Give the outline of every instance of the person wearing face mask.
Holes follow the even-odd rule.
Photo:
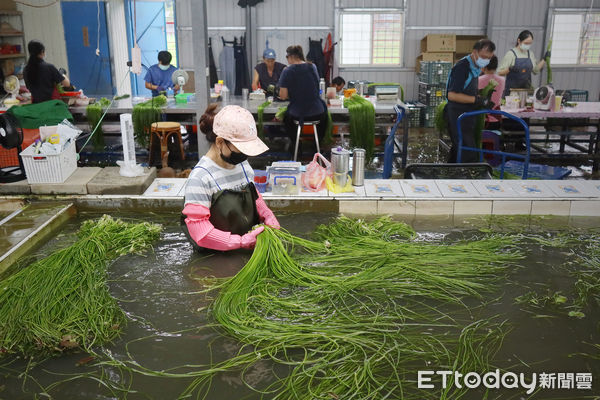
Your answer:
[[[510,95],[510,88],[521,88],[528,89],[532,87],[531,74],[538,74],[545,65],[544,59],[550,56],[550,51],[546,52],[542,60],[538,62],[531,49],[534,40],[533,35],[529,30],[524,30],[519,34],[515,47],[507,52],[501,62],[497,73],[502,76],[506,76],[506,84],[503,96]]]
[[[225,107],[217,113],[217,104],[210,104],[200,119],[200,128],[211,145],[210,149],[199,161],[190,174],[185,188],[185,203],[181,219],[182,228],[195,250],[209,249],[223,251],[239,249],[252,249],[255,245],[257,236],[264,230],[262,226],[252,230],[253,226],[262,223],[278,229],[280,225],[277,219],[253,184],[254,173],[247,160],[247,156],[256,156],[269,149],[257,136],[256,122],[250,112],[238,106],[230,105]]]
[[[448,128],[452,143],[448,162],[453,163],[457,161],[458,134],[457,129],[457,120],[460,115],[466,112],[473,111],[483,108],[492,108],[491,100],[478,95],[478,79],[482,69],[488,65],[495,52],[495,44],[487,39],[480,39],[473,47],[472,53],[459,60],[453,67],[449,75],[447,83],[447,96],[448,102],[444,111],[448,124]],[[474,133],[476,120],[474,116],[462,119],[461,124],[463,146],[476,147]],[[466,163],[479,162],[479,156],[477,152],[463,151],[461,161]]]
[[[172,74],[178,69],[171,65],[172,56],[170,52],[166,51],[160,51],[158,54],[158,59],[159,63],[151,66],[145,76],[145,87],[152,91],[152,95],[154,98],[171,87],[176,93],[179,89],[179,85],[172,83]]]

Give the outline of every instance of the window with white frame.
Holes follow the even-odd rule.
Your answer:
[[[375,11],[371,12],[341,12],[340,17],[340,65],[377,65],[381,66],[388,65],[398,65],[402,63],[403,14],[398,11],[390,12]]]
[[[569,64],[592,65],[600,64],[600,13],[580,12],[562,12],[558,11],[554,13],[552,32],[552,64]]]

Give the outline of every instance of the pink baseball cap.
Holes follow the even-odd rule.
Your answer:
[[[258,138],[257,133],[256,123],[252,114],[247,110],[239,106],[234,105],[230,105],[225,107],[215,115],[213,123],[213,132],[218,136],[229,141],[233,144],[243,153],[249,156],[256,156],[268,150],[268,147]]]

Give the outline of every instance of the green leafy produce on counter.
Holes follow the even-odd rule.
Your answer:
[[[358,95],[355,94],[344,100],[344,107],[348,109],[350,120],[350,140],[351,146],[365,149],[367,162],[372,159],[374,150],[375,130],[375,110],[373,104],[369,101]]]
[[[136,142],[143,147],[147,147],[149,144],[149,140],[150,130],[152,123],[160,121],[163,107],[167,104],[167,98],[163,95],[159,95],[145,102],[137,104],[133,107],[132,116],[134,128],[134,134]]]
[[[264,109],[270,105],[272,103],[269,101],[265,101],[265,102],[259,105],[257,109],[257,125],[258,135],[261,140],[265,140],[264,131]]]

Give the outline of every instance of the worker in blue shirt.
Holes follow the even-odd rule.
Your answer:
[[[457,162],[458,135],[457,130],[457,120],[460,115],[466,112],[473,111],[483,108],[491,108],[491,99],[478,96],[478,78],[481,73],[481,69],[487,66],[495,52],[495,44],[487,39],[480,39],[473,47],[472,53],[459,60],[453,67],[449,75],[447,86],[447,96],[448,102],[444,110],[448,123],[448,128],[452,143],[448,162],[453,163]],[[474,134],[476,117],[471,117],[461,120],[462,140],[463,146],[476,147]],[[479,162],[479,153],[464,150],[461,154],[461,162],[470,163]]]
[[[168,88],[172,88],[176,93],[179,89],[179,85],[172,83],[172,74],[178,69],[171,65],[172,56],[170,52],[166,51],[160,51],[158,54],[158,59],[159,63],[151,66],[145,76],[145,87],[152,91],[152,97],[159,96],[160,92],[167,91]]]

